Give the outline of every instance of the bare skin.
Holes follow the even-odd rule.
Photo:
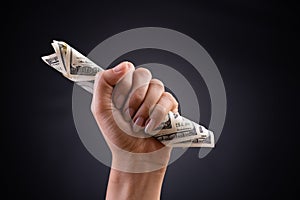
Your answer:
[[[174,97],[169,93],[165,92],[163,83],[156,79],[152,79],[151,73],[146,69],[142,68],[136,69],[130,62],[123,62],[112,69],[97,74],[94,86],[94,92],[91,109],[95,119],[112,153],[112,164],[107,188],[106,199],[160,199],[161,189],[168,162],[170,157],[170,148],[166,147],[161,143],[153,138],[146,135],[145,132],[150,132],[161,123],[169,111],[177,112],[178,108],[178,104]]]

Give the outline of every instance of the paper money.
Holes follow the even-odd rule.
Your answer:
[[[42,58],[47,64],[61,72],[64,76],[71,80],[75,82],[92,81],[93,81],[97,72],[104,70],[89,59],[64,42],[60,42],[54,40],[52,44],[53,47],[56,53],[48,56],[43,56]]]
[[[175,113],[169,112],[164,121],[164,122],[159,125],[151,134],[155,138],[166,145],[174,146],[174,144],[185,144],[181,146],[187,146],[188,144],[192,144],[191,141],[196,141],[200,145],[202,144],[201,141],[205,141],[210,135],[209,131],[204,127],[186,118],[179,115],[179,113]],[[213,147],[211,142],[209,147]],[[206,140],[207,144],[208,140]]]
[[[196,123],[176,113],[169,112],[164,121],[154,130],[150,134],[159,141],[166,145],[174,147],[208,147],[213,148],[215,144],[213,131],[208,130],[203,126]],[[88,92],[93,93],[93,83],[96,74],[100,71],[104,70],[96,64],[73,48],[69,45],[64,42],[53,40],[52,46],[54,49],[55,53],[47,56],[43,56],[42,60],[52,67],[58,71],[64,76],[77,84]]]
[[[195,139],[187,141],[180,142],[171,144],[172,147],[208,147],[213,148],[215,143],[213,132],[209,131],[208,132],[208,137],[207,137],[204,139]]]

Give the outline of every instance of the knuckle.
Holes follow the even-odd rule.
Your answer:
[[[168,92],[164,92],[162,95],[163,98],[171,99],[170,100],[174,98],[172,94]]]
[[[157,87],[161,89],[164,89],[164,85],[163,82],[158,79],[151,79],[150,84]]]
[[[179,105],[177,101],[172,94],[168,92],[164,92],[162,95],[162,99],[163,97],[166,101],[171,102],[169,103],[174,105],[172,106],[178,107],[178,105]]]
[[[152,76],[151,72],[147,69],[145,68],[140,68],[136,69],[134,73],[137,75],[147,78],[151,78]]]

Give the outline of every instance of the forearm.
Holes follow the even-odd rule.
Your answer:
[[[110,200],[114,200],[116,199],[120,200],[127,199],[136,199],[141,200],[139,199],[148,200],[146,199],[153,200],[160,199],[161,189],[166,169],[166,167],[155,171],[143,173],[131,173],[119,171],[112,168],[110,172],[109,180],[107,190],[106,199]]]

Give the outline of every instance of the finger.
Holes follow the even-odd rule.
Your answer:
[[[156,79],[152,79],[149,84],[149,87],[145,98],[142,104],[139,108],[134,117],[133,118],[133,123],[134,121],[133,127],[133,131],[135,132],[139,132],[145,124],[145,123],[149,116],[150,112],[150,111],[158,102],[160,98],[164,91],[164,86],[162,82],[160,80]]]
[[[132,65],[130,69],[126,74],[122,80],[120,80],[114,88],[113,91],[113,101],[116,107],[116,108],[121,109],[130,91],[132,86],[132,82],[133,76],[134,68],[133,64],[130,63],[130,65]]]
[[[168,92],[164,92],[161,96],[157,104],[154,108],[150,115],[150,116],[146,123],[145,132],[149,134],[161,123],[162,123],[169,111],[176,112],[178,111],[178,103],[174,97],[169,93]]]
[[[117,84],[125,75],[128,71],[130,71],[133,65],[128,62],[124,62],[111,69],[100,72],[97,74],[94,83],[94,89],[92,102],[91,107],[92,112],[95,116],[98,113],[102,113],[103,111],[111,109],[111,100],[113,88],[113,86]]]
[[[126,121],[130,121],[144,100],[145,97],[147,92],[149,83],[152,77],[150,71],[144,68],[139,68],[135,70],[133,74],[133,78],[132,87],[124,106],[123,110],[124,118]]]

